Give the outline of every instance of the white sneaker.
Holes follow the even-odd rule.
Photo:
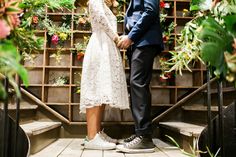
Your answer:
[[[99,133],[98,132],[92,140],[85,140],[84,144],[84,148],[87,149],[102,150],[109,150],[114,149],[116,148],[116,144],[108,142],[103,139]]]
[[[104,132],[103,133],[103,129],[100,133],[100,134],[104,140],[108,142],[117,144],[118,142],[118,140],[116,139],[114,139],[109,136]]]

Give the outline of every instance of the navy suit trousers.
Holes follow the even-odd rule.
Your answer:
[[[154,46],[148,45],[150,46],[138,47],[132,49],[132,47],[127,51],[127,55],[129,60],[130,68],[130,82],[131,104],[131,109],[134,121],[135,121],[135,129],[136,135],[151,135],[152,133],[152,129],[151,108],[151,96],[150,87],[149,87],[152,76],[153,64],[154,59],[156,56],[161,50],[162,49],[158,46]]]

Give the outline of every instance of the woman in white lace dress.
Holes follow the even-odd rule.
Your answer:
[[[84,144],[85,148],[92,149],[113,149],[117,146],[114,144],[117,140],[112,139],[103,132],[101,130],[101,121],[104,111],[104,105],[121,109],[128,109],[129,107],[128,95],[126,81],[120,53],[115,44],[119,39],[117,32],[117,24],[116,17],[109,8],[109,7],[115,3],[114,0],[89,0],[89,11],[92,28],[92,35],[86,49],[83,65],[81,84],[80,109],[80,112],[85,113],[86,111],[87,125],[87,137]]]

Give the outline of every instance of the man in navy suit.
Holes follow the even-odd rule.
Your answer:
[[[159,0],[131,0],[125,16],[125,31],[126,35],[121,36],[117,46],[121,48],[127,49],[127,55],[129,60],[130,66],[130,83],[131,105],[131,109],[135,124],[135,134],[124,140],[123,145],[119,145],[117,149],[123,152],[133,153],[144,152],[154,152],[154,145],[151,137],[152,133],[151,116],[151,93],[149,87],[152,75],[153,62],[156,55],[161,52],[163,48],[162,33],[160,24],[159,9]]]

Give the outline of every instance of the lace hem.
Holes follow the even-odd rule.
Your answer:
[[[86,113],[86,109],[89,108],[97,107],[98,106],[107,105],[112,108],[120,109],[121,110],[126,110],[131,108],[125,106],[121,106],[123,107],[116,105],[118,104],[106,103],[99,103],[93,104],[95,103],[90,103],[88,104],[84,104],[83,107],[80,107],[80,113]]]

